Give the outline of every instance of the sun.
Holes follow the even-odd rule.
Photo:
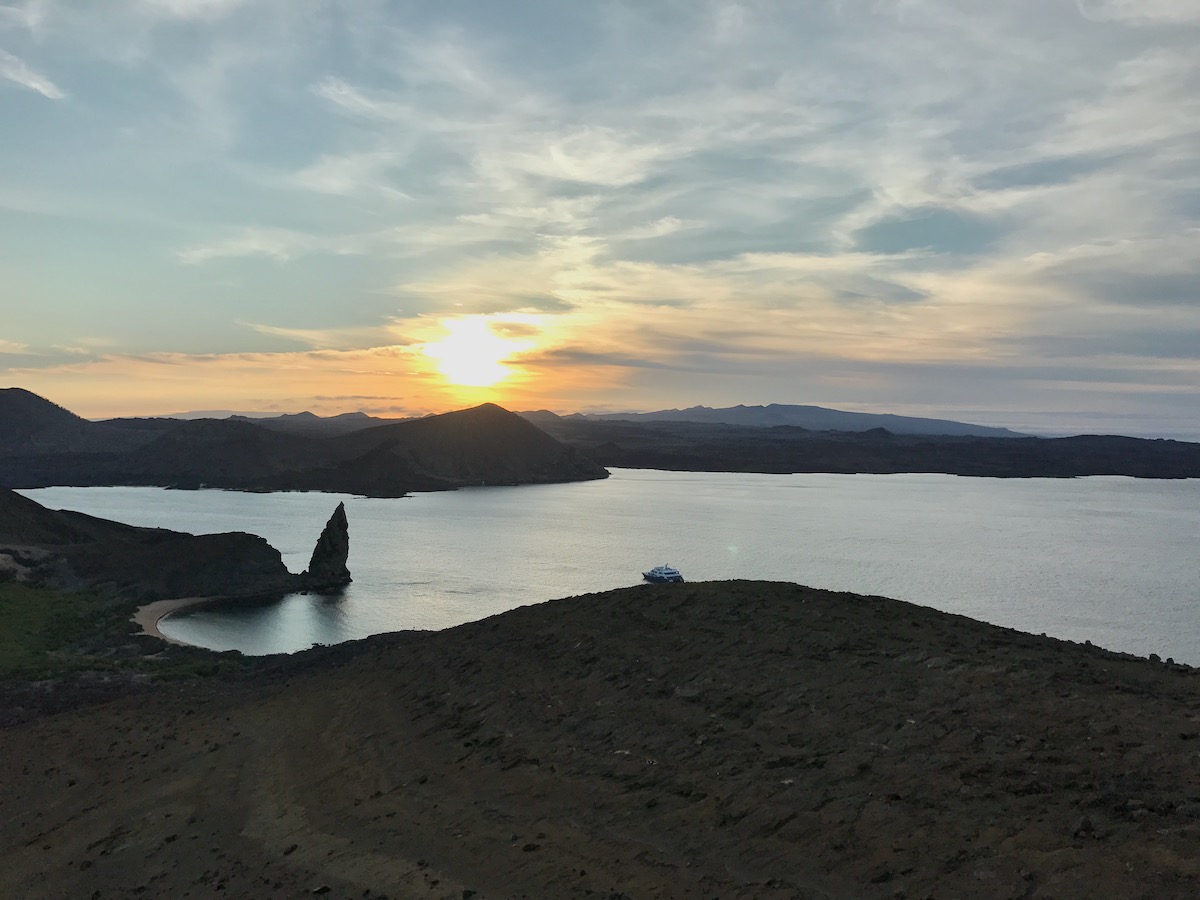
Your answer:
[[[529,342],[503,336],[495,332],[486,316],[468,316],[457,319],[447,319],[440,322],[448,333],[444,338],[422,345],[422,353],[436,362],[439,372],[452,384],[467,387],[490,387],[512,376],[513,370],[506,362],[519,352],[527,348]]]

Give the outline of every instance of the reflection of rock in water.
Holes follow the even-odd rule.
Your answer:
[[[352,581],[347,565],[348,553],[348,524],[343,502],[339,504],[326,524],[315,546],[308,568],[303,577],[308,588],[319,590],[333,589],[344,586]]]

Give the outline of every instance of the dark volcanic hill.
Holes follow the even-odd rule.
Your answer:
[[[40,396],[19,388],[0,389],[0,454],[13,455],[101,454],[126,452],[151,440],[156,432],[151,420],[137,419],[104,422],[90,422]]]
[[[588,457],[564,445],[520,417],[490,403],[475,408],[369,428],[325,440],[322,445],[334,461],[325,467],[287,473],[263,482],[270,489],[317,489],[396,497],[408,491],[444,490],[467,486],[551,483],[604,478],[608,473]]]
[[[567,480],[585,480],[604,476],[603,471],[532,424],[494,404],[488,403],[475,408],[363,430],[337,440],[341,447],[368,450],[384,448],[423,476],[453,484],[502,484],[545,483]]]
[[[120,476],[125,483],[195,487],[202,485],[251,489],[283,473],[301,471],[321,465],[328,459],[328,450],[323,443],[308,437],[284,434],[257,426],[247,420],[184,420],[119,461]]]
[[[381,898],[753,900],[894,900],[898,898],[1191,900],[1200,895],[1200,804],[1196,775],[1200,682],[1194,669],[1023,634],[906,603],[782,584],[717,582],[640,587],[528,606],[447,631],[398,633],[264,663],[250,675],[178,681],[98,706],[32,719],[0,733],[0,895],[33,900],[86,897]]]
[[[75,414],[31,392],[18,388],[0,389],[0,448],[8,449],[35,446],[42,441],[47,443],[69,441],[87,430],[88,422]]]
[[[363,417],[351,416],[335,427],[266,427],[251,419],[150,420],[136,419],[90,423],[22,390],[10,402],[12,420],[4,422],[13,439],[0,447],[0,486],[27,488],[55,485],[133,484],[195,488],[203,486],[243,490],[325,490],[375,496],[400,496],[410,491],[445,490],[471,485],[504,485],[585,480],[606,477],[607,472],[593,460],[562,444],[522,418],[491,404],[457,412],[363,428]],[[308,417],[289,417],[291,423],[310,423]]]

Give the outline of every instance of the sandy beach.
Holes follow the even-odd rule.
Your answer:
[[[3,730],[0,763],[12,776],[0,783],[0,893],[29,898],[144,897],[569,898],[1192,898],[1200,892],[1200,687],[1196,670],[1006,630],[901,602],[771,583],[725,582],[634,588],[531,606],[447,631],[397,634],[264,662],[248,675],[170,683],[112,703],[39,718]]]
[[[171,615],[185,610],[219,602],[229,598],[217,597],[192,597],[156,601],[137,608],[131,620],[141,628],[141,634],[151,636],[172,644],[189,646],[176,640],[163,633],[158,627],[160,622]]]

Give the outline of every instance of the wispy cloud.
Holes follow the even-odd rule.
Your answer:
[[[361,251],[356,248],[353,241],[345,238],[322,239],[314,235],[280,228],[245,228],[232,236],[209,242],[195,245],[176,251],[178,260],[187,265],[199,265],[213,260],[259,258],[285,263],[314,252],[326,252],[340,254],[353,254]]]
[[[13,26],[32,32],[37,32],[47,17],[52,0],[20,0],[20,2],[0,5],[0,27]]]
[[[407,111],[405,107],[400,104],[372,98],[355,86],[340,78],[329,76],[322,79],[310,88],[317,97],[324,99],[347,113],[385,121],[390,120],[397,121],[403,119]]]
[[[138,0],[138,4],[149,14],[166,16],[188,20],[212,21],[227,15],[237,8],[245,5],[249,0]]]
[[[377,347],[384,343],[393,347],[415,342],[397,334],[395,329],[385,325],[365,327],[342,327],[321,329],[280,327],[261,323],[239,322],[239,324],[261,334],[282,337],[317,350]]]
[[[20,58],[0,48],[0,77],[28,89],[38,93],[49,99],[56,100],[62,100],[66,98],[66,93],[47,77],[35,71]]]
[[[1091,21],[1121,21],[1139,24],[1172,23],[1200,23],[1200,8],[1191,0],[1075,0],[1077,8],[1085,18]]]
[[[324,156],[294,174],[286,182],[304,189],[326,194],[349,196],[362,193],[377,193],[394,199],[403,200],[411,199],[409,195],[389,184],[389,172],[397,168],[400,161],[398,155],[391,151],[376,151]]]

